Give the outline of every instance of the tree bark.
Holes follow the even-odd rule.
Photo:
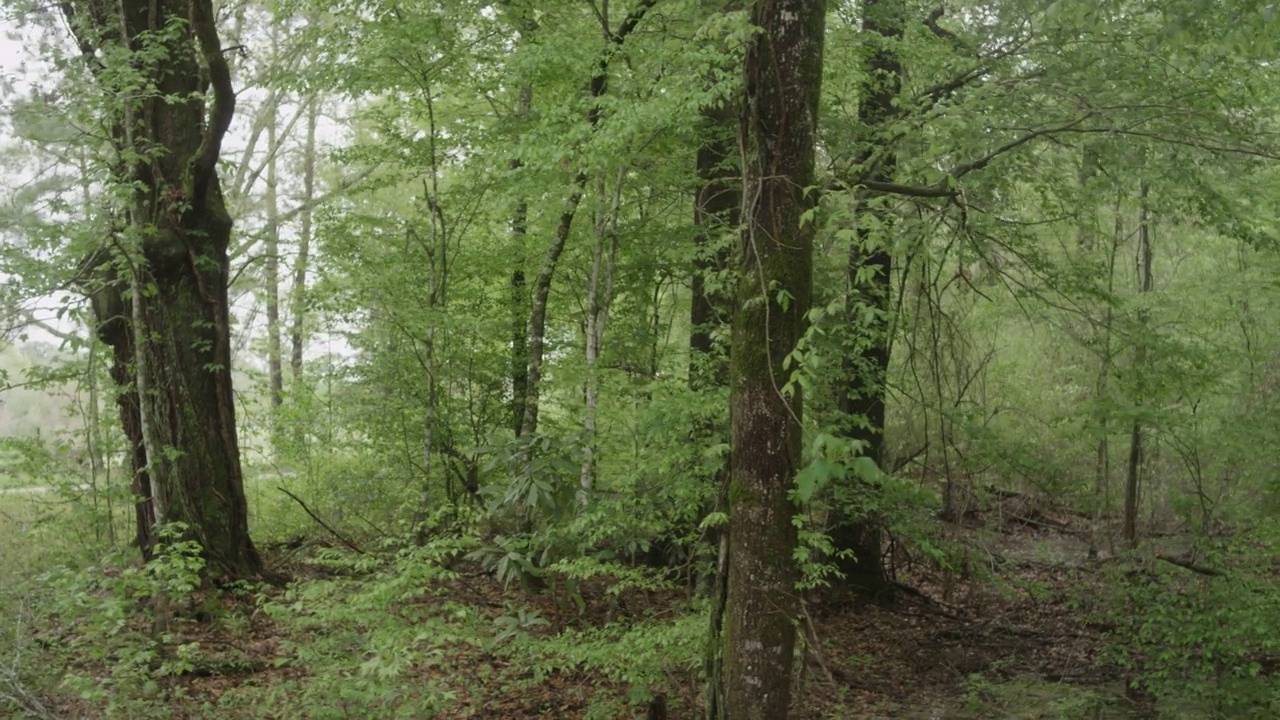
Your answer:
[[[724,695],[722,717],[734,720],[780,720],[788,716],[795,635],[797,569],[793,556],[797,541],[790,491],[801,462],[802,391],[797,383],[788,386],[791,370],[784,362],[803,335],[812,292],[813,221],[805,215],[813,208],[814,147],[822,73],[825,3],[820,0],[756,0],[751,9],[752,24],[761,29],[748,45],[745,66],[746,92],[740,135],[744,181],[744,231],[739,272],[739,295],[731,345],[731,454],[729,560],[723,675]]]
[[[890,357],[891,278],[893,267],[888,237],[873,237],[868,227],[878,226],[882,234],[892,225],[890,215],[874,205],[865,192],[855,199],[857,230],[850,246],[847,270],[846,327],[853,336],[843,359],[843,381],[836,400],[843,425],[842,435],[862,445],[862,454],[883,468],[885,457],[884,447],[886,383]],[[897,159],[891,149],[883,147],[883,129],[895,112],[894,102],[900,92],[903,70],[895,48],[903,33],[904,10],[900,0],[862,0],[863,31],[875,45],[867,63],[867,86],[859,105],[859,117],[867,137],[859,164],[874,181],[892,182]],[[845,489],[844,507],[834,513],[831,536],[835,549],[842,552],[835,561],[847,587],[870,597],[883,598],[892,588],[884,568],[880,521],[876,516],[854,510],[877,492],[877,488],[855,477]]]
[[[544,354],[547,308],[551,284],[558,265],[558,261],[567,241],[586,180],[586,175],[580,173],[575,181],[575,189],[567,201],[551,244],[548,248],[543,264],[535,280],[527,333],[528,339],[528,366],[526,376],[526,390],[520,436],[530,436],[536,434],[539,417],[542,365]]]
[[[222,141],[234,111],[235,99],[210,0],[126,0],[116,3],[75,0],[61,6],[88,63],[113,62],[120,54],[95,51],[105,45],[131,52],[141,36],[149,36],[147,52],[129,57],[131,71],[145,74],[153,93],[117,87],[118,74],[100,71],[97,76],[112,124],[117,159],[113,179],[133,189],[124,210],[129,223],[119,242],[102,249],[95,263],[103,282],[93,301],[98,334],[114,349],[113,377],[122,390],[122,420],[135,452],[135,488],[150,491],[140,496],[139,519],[144,558],[155,537],[150,533],[156,523],[183,523],[187,537],[200,543],[210,578],[244,578],[261,574],[264,567],[249,537],[233,402],[227,289],[231,227],[216,169]],[[164,38],[164,52],[156,52],[157,38]]]
[[[1096,383],[1095,398],[1099,408],[1096,414],[1098,438],[1095,455],[1093,498],[1094,502],[1093,518],[1087,557],[1097,559],[1104,518],[1107,514],[1110,478],[1110,424],[1109,411],[1111,388],[1114,306],[1109,300],[1105,308],[1101,325],[1094,333],[1099,350],[1099,365]],[[1110,299],[1114,294],[1116,262],[1118,252],[1124,237],[1124,228],[1119,196],[1116,198],[1114,213],[1114,228],[1110,241],[1105,248],[1106,296]],[[1096,153],[1086,146],[1081,177],[1082,186],[1097,170]],[[1094,230],[1092,217],[1087,220],[1088,226],[1082,228],[1079,235],[1081,248],[1092,254]]]

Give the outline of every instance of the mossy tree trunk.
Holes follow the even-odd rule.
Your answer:
[[[144,556],[151,554],[155,523],[185,523],[188,537],[202,545],[210,578],[239,578],[259,575],[264,568],[249,536],[232,392],[228,306],[228,248],[232,227],[216,170],[222,140],[234,111],[235,99],[210,0],[73,0],[61,6],[86,60],[100,82],[117,158],[111,172],[127,194],[121,202],[125,228],[90,261],[99,282],[93,303],[100,336],[115,352],[113,375],[122,392],[120,404],[125,431],[134,449],[135,490],[141,490],[138,533]]]
[[[724,703],[718,712],[733,720],[778,720],[788,716],[795,635],[797,569],[793,557],[797,539],[790,491],[801,462],[802,395],[798,384],[787,385],[794,366],[785,363],[803,334],[812,290],[813,207],[814,143],[821,81],[825,4],[822,0],[756,0],[751,9],[752,23],[761,29],[748,46],[745,67],[746,92],[740,131],[744,180],[744,230],[739,269],[739,293],[731,343],[731,416],[730,543],[723,669]]]

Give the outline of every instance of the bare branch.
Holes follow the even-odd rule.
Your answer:
[[[314,521],[349,548],[359,554],[367,554],[363,550],[348,539],[325,522],[310,509],[304,501],[283,487],[277,487],[278,490],[292,499],[299,504],[307,515],[311,517]]]
[[[985,155],[973,160],[956,166],[934,185],[924,186],[912,186],[889,182],[881,182],[868,179],[859,179],[855,184],[875,192],[927,198],[956,197],[959,193],[954,183],[964,176],[974,171],[983,169],[999,156],[1039,138],[1070,131],[1090,117],[1092,113],[1085,114],[1065,124],[1031,131],[999,146]]]

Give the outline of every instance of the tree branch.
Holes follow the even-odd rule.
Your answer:
[[[959,193],[954,184],[962,177],[974,171],[983,169],[999,156],[1039,138],[1059,133],[1070,131],[1090,117],[1092,113],[1085,114],[1063,125],[1031,131],[1003,144],[977,159],[957,165],[935,184],[927,186],[912,186],[889,182],[883,182],[860,178],[855,184],[875,192],[925,198],[956,197]]]
[[[657,0],[642,0],[637,7],[633,9],[624,20],[617,31],[612,34],[608,39],[615,45],[620,46],[628,35],[637,27],[639,23],[644,17],[649,9],[656,5]]]
[[[303,213],[314,209],[326,203],[336,196],[352,189],[374,172],[380,166],[376,164],[364,169],[359,172],[340,181],[336,187],[321,195],[301,203],[277,216],[276,221],[277,226],[287,223]],[[236,260],[256,244],[263,234],[259,232],[240,244],[229,253],[229,260]]]
[[[1183,568],[1198,574],[1215,577],[1226,577],[1226,572],[1219,569],[1196,564],[1188,560],[1168,555],[1156,555],[1157,559],[1164,561]]]
[[[968,49],[958,36],[946,29],[941,27],[937,22],[945,13],[945,8],[940,5],[932,10],[922,23],[936,36],[949,42],[961,49]]]
[[[278,490],[297,502],[307,514],[318,524],[330,533],[347,547],[359,554],[367,554],[351,541],[331,527],[320,518],[298,497],[283,487],[278,486]]]
[[[220,45],[211,0],[190,0],[190,21],[208,72],[212,93],[212,100],[204,136],[200,146],[192,160],[191,188],[188,197],[202,197],[209,187],[215,173],[223,139],[230,126],[234,112],[236,100],[229,67]]]

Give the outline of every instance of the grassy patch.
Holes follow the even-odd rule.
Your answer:
[[[995,717],[1024,718],[1030,720],[1072,720],[1078,718],[1117,719],[1138,717],[1132,704],[1125,696],[1123,683],[1100,687],[1048,681],[1033,676],[1017,677],[1002,681],[993,680],[978,672],[968,678],[962,702],[955,717],[978,719]]]

